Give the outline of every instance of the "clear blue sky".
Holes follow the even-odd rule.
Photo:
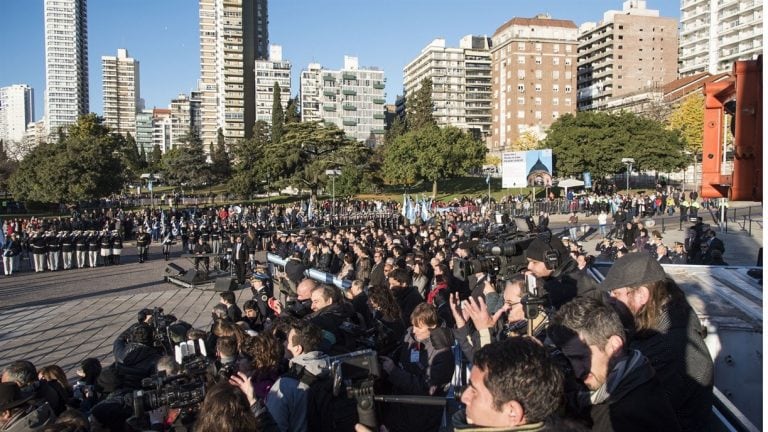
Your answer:
[[[344,54],[359,57],[360,66],[376,66],[385,71],[387,100],[392,103],[402,91],[402,70],[433,38],[444,37],[448,46],[458,46],[458,39],[467,34],[491,36],[500,25],[515,16],[528,17],[547,11],[553,18],[573,20],[577,25],[587,21],[600,21],[605,10],[622,8],[622,0],[390,0],[383,2],[368,0],[269,0],[269,43],[283,45],[283,58],[293,63],[292,95],[299,92],[298,73],[312,61],[332,69],[342,68]],[[89,86],[91,111],[102,114],[101,56],[116,54],[118,48],[124,48],[141,63],[141,94],[148,107],[166,107],[178,93],[189,93],[196,85],[199,73],[198,0],[88,0]],[[0,14],[3,18],[0,35],[0,87],[15,84],[28,84],[35,90],[35,119],[40,119],[44,114],[43,96],[45,88],[43,0],[0,0]],[[680,2],[675,0],[648,0],[648,8],[660,10],[662,16],[679,18]]]

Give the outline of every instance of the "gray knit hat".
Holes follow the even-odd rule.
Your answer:
[[[667,277],[664,270],[658,262],[647,253],[641,252],[633,252],[627,254],[616,260],[603,281],[600,285],[600,289],[607,292],[624,287],[636,287],[641,285],[663,280]]]

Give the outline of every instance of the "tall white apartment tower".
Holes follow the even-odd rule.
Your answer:
[[[702,72],[714,74],[730,70],[734,61],[751,59],[762,52],[763,24],[762,14],[763,10],[763,0],[681,0],[681,9],[679,37],[680,53],[679,75],[687,76]]]
[[[103,92],[103,112],[105,124],[115,132],[125,136],[128,132],[136,138],[136,114],[142,109],[140,95],[140,72],[139,61],[128,56],[127,50],[122,48],[117,50],[117,56],[102,56]]]
[[[333,123],[345,132],[348,137],[366,142],[371,148],[383,140],[384,128],[385,80],[384,71],[374,68],[358,68],[358,57],[345,56],[343,70],[324,70],[320,64],[313,63],[301,73],[300,93],[302,121],[323,121]]]
[[[0,88],[0,140],[6,143],[12,142],[19,143],[24,139],[25,132],[28,124],[34,121],[34,93],[32,88],[25,84],[18,84]]]
[[[267,0],[199,0],[200,26],[201,72],[200,86],[201,94],[201,136],[206,150],[211,142],[216,142],[218,129],[221,128],[228,143],[251,136],[256,114],[255,99],[255,61],[268,58],[268,21]]]
[[[424,79],[431,79],[433,86],[432,97],[434,105],[433,117],[438,124],[452,125],[467,130],[479,130],[484,137],[490,136],[491,118],[491,39],[487,37],[467,35],[461,39],[458,48],[446,47],[445,39],[439,38],[434,40],[424,48],[418,56],[404,67],[404,77],[403,84],[406,97],[415,94]]]
[[[281,90],[280,97],[283,110],[287,108],[288,102],[291,96],[291,63],[282,59],[282,47],[278,45],[271,45],[269,60],[257,60],[255,63],[256,77],[256,121],[261,120],[271,124],[272,116],[274,83],[278,83]]]
[[[59,128],[75,123],[78,116],[89,113],[88,62],[87,7],[87,0],[44,0],[45,33],[45,59],[46,71],[45,116],[48,136],[56,134]]]

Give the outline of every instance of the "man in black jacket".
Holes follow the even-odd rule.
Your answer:
[[[149,233],[147,233],[144,227],[140,225],[136,240],[138,252],[139,262],[142,263],[147,260],[148,248],[151,241],[151,237]]]
[[[410,322],[411,314],[419,303],[425,302],[418,292],[416,288],[410,285],[411,278],[406,269],[396,268],[389,273],[388,278],[389,286],[400,308],[403,322],[407,323]]]
[[[596,283],[584,273],[579,270],[577,262],[572,258],[563,244],[558,238],[552,237],[550,233],[545,233],[542,237],[536,238],[526,250],[526,257],[528,261],[528,271],[537,278],[537,285],[542,288],[551,306],[557,308],[577,296],[597,296]]]
[[[64,396],[65,392],[59,383],[55,381],[50,382],[39,379],[36,368],[31,362],[24,360],[19,360],[11,363],[3,370],[2,377],[2,383],[14,383],[19,386],[22,397],[47,402],[55,415],[60,415],[66,408],[66,400]],[[1,427],[0,430],[7,430]]]
[[[569,403],[568,409],[576,416],[584,416],[593,431],[679,431],[680,427],[668,397],[658,380],[650,361],[639,350],[626,350],[626,338],[623,325],[616,311],[609,306],[596,299],[579,297],[563,305],[553,317],[547,330],[549,338],[560,350],[570,363],[574,377],[586,386],[587,391],[575,391],[565,397]]]

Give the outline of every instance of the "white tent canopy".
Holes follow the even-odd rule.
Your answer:
[[[557,184],[559,187],[568,188],[584,186],[584,181],[583,181],[576,179],[568,178],[570,179],[565,179],[558,182]]]

